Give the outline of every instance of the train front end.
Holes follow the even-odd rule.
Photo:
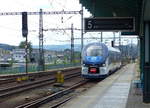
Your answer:
[[[106,71],[106,62],[108,54],[108,49],[106,45],[102,43],[92,43],[87,45],[83,48],[82,55],[82,76],[85,78],[100,78],[105,76],[107,72]]]

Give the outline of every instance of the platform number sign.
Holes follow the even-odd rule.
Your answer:
[[[89,22],[88,20],[88,29],[92,29],[92,25],[93,26],[91,19]]]
[[[102,18],[104,17],[100,18],[85,18],[84,21],[84,28],[86,32],[99,31],[133,31],[135,30],[135,26],[134,19],[133,17],[128,17],[130,18],[126,17],[114,17],[116,18],[112,17],[104,18],[106,17]]]

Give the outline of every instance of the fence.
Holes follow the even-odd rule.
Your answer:
[[[26,70],[24,69],[26,69],[25,66],[21,65],[23,66],[15,67],[0,67],[0,74],[12,74],[25,73]],[[45,66],[45,70],[48,70],[61,68],[70,67],[78,66],[82,65],[78,63],[76,64],[54,64],[56,65],[52,64],[46,64]],[[38,70],[38,65],[28,65],[28,72],[37,72]]]

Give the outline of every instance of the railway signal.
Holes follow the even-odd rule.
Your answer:
[[[28,33],[28,23],[27,12],[22,12],[22,33],[23,37],[27,37]]]
[[[22,34],[24,38],[25,36],[26,40],[26,44],[25,48],[26,54],[25,52],[26,64],[26,74],[28,74],[28,44],[27,46],[28,42],[28,37],[27,39],[28,31],[28,25],[27,12],[22,12]]]

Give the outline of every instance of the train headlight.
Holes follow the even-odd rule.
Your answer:
[[[107,64],[102,64],[103,67],[107,66],[105,65]]]

